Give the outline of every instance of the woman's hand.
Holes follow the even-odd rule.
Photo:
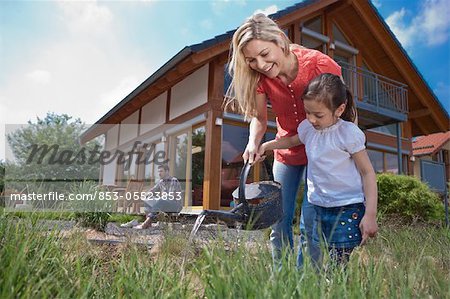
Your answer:
[[[247,161],[251,164],[255,163],[261,160],[261,156],[259,153],[259,148],[257,145],[250,143],[248,143],[243,155],[242,156],[245,164]]]
[[[360,245],[364,245],[367,241],[370,237],[371,238],[375,237],[378,231],[378,226],[376,220],[376,216],[369,215],[365,214],[362,219],[359,226],[361,231],[362,236],[362,240]]]

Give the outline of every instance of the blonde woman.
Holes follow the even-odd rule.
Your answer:
[[[253,163],[261,159],[258,150],[267,127],[267,103],[269,99],[276,117],[277,129],[277,139],[296,135],[298,126],[305,118],[305,112],[301,96],[309,81],[322,73],[330,73],[341,76],[341,70],[338,64],[329,57],[316,50],[307,49],[291,43],[285,34],[274,21],[263,14],[255,14],[244,22],[235,32],[230,47],[229,72],[233,79],[226,95],[231,99],[235,99],[247,120],[251,120],[249,140],[243,155],[244,160]],[[273,169],[274,179],[282,184],[283,209],[284,213],[283,218],[273,226],[270,238],[272,245],[272,253],[275,266],[279,267],[281,260],[281,253],[284,248],[293,249],[293,241],[292,224],[295,210],[296,198],[300,181],[304,178],[307,161],[304,145],[299,145],[289,149],[274,150],[275,159]],[[305,244],[312,244],[311,240],[315,210],[307,200],[303,200],[300,227],[302,235],[297,261],[299,268],[303,265],[303,248]],[[312,252],[320,249],[309,246],[309,254],[317,254]]]

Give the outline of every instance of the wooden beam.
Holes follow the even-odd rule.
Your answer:
[[[177,117],[167,122],[167,124],[178,124],[183,123],[190,120],[195,117],[203,113],[207,114],[206,113],[210,110],[211,110],[211,105],[208,103],[204,104]]]
[[[199,65],[212,59],[219,55],[223,54],[225,52],[229,49],[230,41],[229,39],[226,40],[211,47],[207,48],[192,55],[192,59],[194,63]]]
[[[137,136],[140,136],[141,126],[142,110],[143,109],[139,108],[138,121],[138,129]]]
[[[322,31],[324,35],[329,37],[329,41],[326,45],[326,54],[332,58],[334,58],[334,51],[330,46],[331,43],[334,42],[333,29],[332,31],[333,25],[333,20],[329,15],[328,11],[325,11],[323,15]]]
[[[204,209],[220,209],[221,193],[221,164],[222,160],[221,155],[222,130],[221,125],[216,123],[216,119],[220,119],[223,118],[223,111],[220,109],[223,97],[224,81],[224,66],[220,58],[214,60],[209,63],[208,86],[208,99],[209,111],[207,112],[205,150],[204,176],[203,193],[203,205]]]
[[[208,86],[208,102],[218,102],[216,101],[223,102],[224,78],[224,64],[219,62],[219,59],[215,59],[209,63]]]
[[[425,116],[429,116],[431,114],[429,109],[428,108],[424,108],[426,109],[423,109],[412,111],[408,113],[408,117],[412,119],[417,118],[419,118]]]
[[[221,149],[222,133],[221,126],[216,125],[216,119],[222,117],[222,111],[212,110],[207,112],[206,127],[205,150],[204,180],[203,191],[203,208],[206,209],[220,210],[221,184],[221,163],[222,159],[221,154]]]
[[[171,99],[171,90],[170,88],[167,92],[166,105],[166,109],[165,122],[168,123],[170,119],[170,115]]]
[[[340,0],[321,0],[307,6],[301,9],[296,10],[284,16],[275,21],[280,25],[278,26],[282,27],[286,26],[292,23],[298,22],[301,19],[311,14],[316,13],[320,10],[324,9],[328,6],[332,4],[336,3]]]
[[[329,17],[333,18],[337,15],[341,13],[343,11],[348,9],[351,4],[352,0],[342,1],[342,0],[331,5],[326,8],[326,12]]]
[[[294,22],[290,27],[291,36],[290,37],[292,42],[296,44],[301,45],[301,35],[300,26],[300,22]]]
[[[358,74],[358,78],[357,82],[358,86],[357,85],[358,95],[358,100],[361,101],[362,101],[363,96],[364,92],[364,80],[362,76]],[[363,64],[362,55],[360,50],[359,52],[356,56],[356,66],[361,68]]]
[[[411,119],[410,121],[414,123],[416,127],[418,127],[420,129],[421,133],[419,134],[416,133],[418,132],[411,132],[415,135],[413,136],[420,135],[425,135],[429,134],[429,130],[426,128],[424,123],[423,122],[416,119]]]
[[[412,132],[412,125],[411,120],[406,121],[408,122],[403,123],[403,136],[406,138],[411,139],[413,137]]]

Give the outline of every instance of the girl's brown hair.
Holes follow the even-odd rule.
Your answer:
[[[339,106],[346,104],[345,109],[340,118],[347,121],[354,122],[356,117],[356,109],[352,94],[339,76],[329,73],[324,73],[311,80],[304,92],[302,97],[304,101],[313,100],[322,102],[324,105],[334,113]]]

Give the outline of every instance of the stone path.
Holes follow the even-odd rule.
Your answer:
[[[100,232],[93,229],[82,228],[73,221],[53,220],[40,220],[38,226],[41,230],[46,231],[58,230],[65,237],[78,233],[84,234],[86,238],[89,242],[100,244],[118,244],[128,242],[154,247],[163,240],[166,235],[174,235],[188,239],[194,223],[168,222],[161,222],[153,223],[151,228],[139,230],[131,228],[123,228],[117,223],[108,222],[105,232]],[[216,240],[221,240],[232,243],[242,243],[240,242],[259,244],[264,244],[268,242],[266,234],[262,231],[246,231],[229,228],[223,225],[213,224],[203,224],[200,228],[195,237],[193,242],[204,244]]]

